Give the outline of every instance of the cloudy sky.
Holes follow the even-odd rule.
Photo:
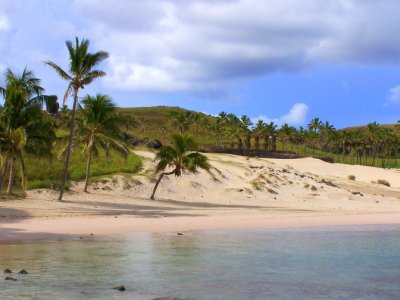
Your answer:
[[[111,57],[101,65],[108,75],[83,91],[81,95],[98,92],[110,94],[117,104],[125,107],[138,106],[173,105],[214,114],[224,111],[238,114],[297,126],[306,124],[313,117],[317,116],[340,127],[371,122],[392,123],[400,120],[400,0],[152,0],[57,0],[0,0],[0,74],[8,67],[17,72],[28,66],[41,79],[47,94],[57,94],[61,99],[67,85],[53,71],[43,64],[43,60],[52,60],[67,69],[68,57],[65,42],[78,36],[90,39],[92,51],[107,50]],[[0,75],[0,86],[4,86],[4,78]]]

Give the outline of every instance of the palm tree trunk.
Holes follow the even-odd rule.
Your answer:
[[[13,187],[14,173],[14,158],[12,158],[11,161],[9,177],[9,179],[7,191],[8,194],[12,194]]]
[[[92,148],[90,147],[88,152],[88,156],[86,170],[86,175],[84,188],[84,192],[87,192],[88,182],[89,178],[90,168],[92,152]]]
[[[7,157],[5,162],[4,165],[2,173],[0,179],[0,190],[1,190],[4,184],[5,179],[7,172],[9,160],[9,157]]]
[[[75,123],[75,113],[77,104],[78,96],[77,98],[78,88],[74,88],[74,99],[72,112],[71,117],[70,129],[69,138],[69,142],[67,152],[65,167],[65,169],[62,181],[60,188],[60,192],[58,200],[61,201],[63,196],[64,191],[68,178],[69,169],[71,152],[73,139],[73,135]]]
[[[161,180],[164,176],[165,175],[171,175],[175,173],[176,169],[170,172],[165,172],[161,173],[156,183],[151,196],[150,199],[153,200],[154,200],[155,193]]]

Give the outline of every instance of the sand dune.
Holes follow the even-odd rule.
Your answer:
[[[311,158],[288,160],[248,158],[231,155],[207,154],[213,167],[210,174],[202,171],[197,174],[185,174],[179,178],[171,176],[161,182],[154,201],[148,199],[154,184],[154,156],[151,152],[137,151],[145,159],[144,168],[141,173],[134,176],[116,176],[92,182],[88,193],[81,192],[83,183],[75,183],[62,204],[56,201],[57,192],[43,189],[30,191],[25,199],[1,201],[0,206],[0,239],[22,237],[24,233],[80,233],[92,231],[98,233],[145,231],[150,228],[156,229],[161,227],[186,229],[221,228],[247,227],[243,224],[252,224],[258,227],[273,225],[275,220],[297,220],[296,224],[323,223],[306,221],[309,218],[329,216],[362,216],[362,224],[375,223],[400,223],[400,187],[398,170],[387,170],[369,167],[332,164]],[[391,187],[370,182],[384,179],[391,183]],[[111,230],[95,225],[101,216],[102,224],[109,223]],[[348,175],[356,175],[356,181],[348,180]],[[276,225],[285,224],[285,221],[275,221]],[[347,223],[351,224],[354,217],[349,217]],[[335,221],[328,223],[334,225]]]

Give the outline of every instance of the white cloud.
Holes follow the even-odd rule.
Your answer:
[[[11,27],[11,26],[7,17],[2,13],[0,13],[0,31],[6,31],[10,29]]]
[[[303,125],[306,123],[306,119],[309,109],[309,108],[306,104],[302,103],[295,103],[291,108],[288,113],[280,117],[276,118],[271,118],[265,115],[261,115],[257,117],[251,119],[253,123],[255,123],[259,120],[262,120],[267,123],[273,122],[279,126],[280,126],[286,123],[293,126],[298,126]]]
[[[389,94],[387,98],[387,100],[386,105],[391,104],[395,104],[400,103],[400,85],[398,85],[390,89]]]
[[[75,11],[91,20],[90,35],[102,49],[107,49],[115,58],[108,61],[108,76],[104,81],[109,85],[121,90],[180,91],[208,91],[210,87],[224,89],[228,83],[238,79],[246,79],[279,71],[294,72],[304,69],[318,62],[397,63],[400,59],[400,37],[397,33],[400,23],[400,1],[388,0],[383,1],[339,0],[326,1],[314,0],[230,0],[208,1],[193,0],[187,1],[162,0],[132,1],[123,0],[119,1],[103,0],[100,6],[96,0],[79,0],[74,3]]]

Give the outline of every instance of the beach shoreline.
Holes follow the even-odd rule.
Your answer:
[[[295,229],[318,228],[334,228],[354,226],[400,225],[400,212],[393,213],[372,213],[350,214],[301,214],[277,215],[273,216],[264,214],[251,215],[180,217],[142,218],[127,216],[120,216],[116,217],[106,216],[78,217],[38,218],[9,222],[0,222],[0,242],[40,240],[77,238],[91,236],[100,236],[109,237],[122,236],[135,233],[183,233],[199,231],[220,230],[265,229]]]

